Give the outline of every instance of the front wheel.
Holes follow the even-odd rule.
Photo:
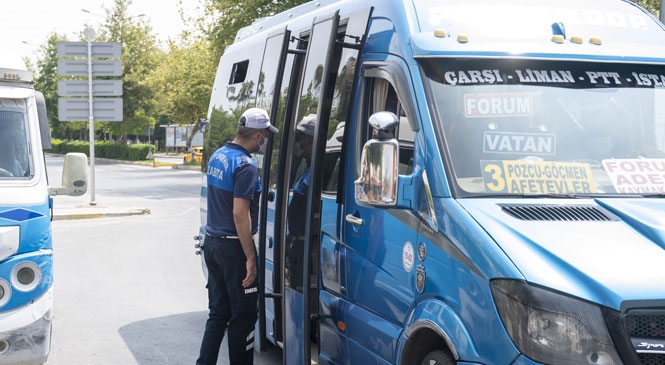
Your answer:
[[[456,363],[454,359],[448,352],[441,350],[436,350],[431,352],[426,355],[420,365],[453,365]]]

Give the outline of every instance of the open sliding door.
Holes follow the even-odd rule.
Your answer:
[[[281,190],[293,200],[295,190],[302,192],[300,176],[307,175],[306,207],[297,213],[304,221],[304,232],[289,235],[286,243],[290,243],[290,249],[285,248],[284,327],[285,344],[283,362],[287,364],[302,364],[319,363],[319,353],[317,344],[319,337],[319,292],[321,284],[319,278],[319,255],[322,236],[321,226],[322,218],[322,192],[327,169],[326,157],[329,129],[336,127],[329,122],[345,117],[350,108],[352,96],[340,97],[341,86],[336,83],[344,78],[339,74],[355,65],[365,39],[365,34],[371,9],[369,8],[344,18],[340,17],[339,11],[328,16],[316,18],[308,35],[308,45],[302,70],[302,77],[299,81],[299,94],[293,117],[293,124],[289,130],[293,135],[289,142],[294,145],[297,122],[310,115],[316,115],[311,160],[303,162],[296,153],[291,153],[290,162],[286,165],[288,170],[289,190]],[[296,231],[293,222],[286,221],[287,231]],[[292,265],[294,259],[298,264]],[[348,77],[344,82],[349,83]]]
[[[291,245],[286,254],[288,261],[296,264],[286,265],[284,297],[284,323],[285,343],[283,355],[285,364],[309,364],[312,358],[310,339],[312,335],[309,319],[316,316],[317,291],[313,290],[310,276],[312,244],[318,245],[318,230],[312,228],[319,226],[318,220],[320,208],[320,186],[310,186],[308,190],[306,211],[301,212],[306,228],[304,236],[292,236],[287,240]],[[315,151],[322,135],[324,146],[330,112],[330,105],[333,96],[329,94],[329,80],[327,76],[331,69],[335,69],[339,59],[336,43],[339,24],[339,16],[336,12],[329,17],[315,19],[311,28],[297,107],[294,121],[298,121],[309,114],[317,114],[317,120],[313,149]],[[299,165],[304,165],[300,170],[310,168],[310,184],[314,182],[311,175],[317,169],[316,156],[312,157],[311,162],[301,162],[294,153],[290,166],[296,171]],[[287,222],[287,227],[294,224],[294,222]],[[295,131],[297,122],[293,125]],[[314,359],[318,358],[315,352]],[[293,177],[297,178],[298,172]]]

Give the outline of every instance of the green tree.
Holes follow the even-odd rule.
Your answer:
[[[206,116],[217,64],[208,41],[200,37],[189,43],[183,41],[181,45],[171,42],[170,47],[155,70],[145,82],[154,91],[156,99],[156,112],[160,115],[167,115],[175,125],[197,124],[200,119]]]
[[[164,53],[159,49],[156,37],[152,31],[151,26],[138,16],[130,16],[128,9],[133,0],[115,0],[112,9],[105,9],[106,13],[105,21],[100,27],[97,41],[121,42],[122,50],[121,59],[122,63],[123,99],[123,121],[104,123],[102,128],[122,136],[121,141],[126,140],[128,134],[143,134],[146,118],[152,127],[155,123],[155,93],[146,81],[155,68],[159,65],[159,60],[164,57]]]
[[[87,131],[87,124],[83,122],[60,122],[58,114],[58,80],[65,78],[58,75],[57,64],[58,66],[57,46],[58,42],[67,41],[66,36],[57,34],[53,31],[48,37],[45,44],[40,46],[38,52],[38,58],[36,62],[36,70],[33,70],[36,75],[35,80],[35,88],[44,94],[47,107],[47,114],[50,125],[53,138],[64,139],[78,138]]]
[[[273,15],[309,1],[307,0],[248,0],[244,1],[230,0],[205,0],[205,8],[204,17],[200,18],[198,25],[201,32],[207,36],[214,48],[214,52],[219,59],[225,47],[232,43],[238,31],[242,28],[249,25],[256,19]]]
[[[52,133],[54,137],[59,138],[63,137],[61,129],[63,129],[58,119],[58,75],[57,66],[58,62],[57,51],[57,43],[66,39],[52,32],[47,39],[46,43],[39,47],[40,56],[37,61],[37,66],[35,82],[35,88],[43,93],[46,102],[48,118],[52,129]]]
[[[634,1],[634,2],[643,7],[656,17],[659,17],[660,13],[660,7],[661,1],[665,1],[663,0],[636,0],[638,1]]]

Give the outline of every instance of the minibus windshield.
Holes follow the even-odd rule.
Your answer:
[[[541,195],[665,195],[665,66],[558,61],[512,60],[458,60],[429,58],[419,60],[427,85],[429,102],[451,173],[459,191],[467,195]]]
[[[21,100],[9,99],[11,100],[0,99],[0,181],[9,179],[26,178],[31,176],[31,170],[28,143],[28,137],[26,123],[26,111],[18,105]]]

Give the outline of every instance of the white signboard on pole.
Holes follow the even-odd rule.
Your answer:
[[[85,121],[89,119],[89,98],[59,98],[58,103],[59,121]],[[123,98],[93,98],[93,116],[95,121],[110,121],[108,122],[122,121],[123,117],[122,113],[123,109]]]
[[[64,76],[88,76],[88,60],[58,60],[58,74]],[[121,61],[117,60],[92,60],[92,76],[122,76],[122,70]]]
[[[75,57],[88,58],[88,42],[58,42],[57,47],[57,56],[61,58]],[[91,42],[91,49],[92,57],[99,58],[119,58],[121,55],[121,44],[118,42]]]
[[[96,31],[91,27],[87,25],[83,32],[88,42],[58,42],[57,46],[58,64],[58,74],[64,76],[86,76],[88,80],[68,80],[58,83],[58,89],[59,95],[64,97],[59,98],[58,105],[59,121],[89,121],[90,145],[90,189],[90,204],[95,206],[95,127],[94,123],[95,119],[102,121],[123,121],[123,101],[121,97],[112,98],[103,96],[122,96],[122,80],[94,80],[94,76],[122,76],[122,65],[120,60],[102,60],[102,58],[121,58],[121,43],[113,42],[92,42]]]
[[[89,81],[85,80],[60,80],[58,83],[58,95],[63,96],[76,96],[87,97],[89,94]],[[96,79],[92,81],[92,88],[93,96],[122,96],[122,80],[98,80]]]

